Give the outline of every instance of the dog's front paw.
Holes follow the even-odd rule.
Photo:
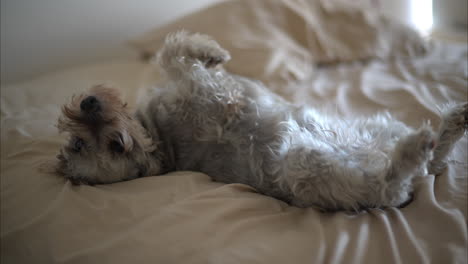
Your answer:
[[[166,39],[166,49],[170,49],[170,53],[172,56],[183,57],[187,59],[196,59],[203,63],[205,67],[210,68],[226,62],[231,58],[229,52],[224,49],[214,40],[209,36],[197,33],[191,34],[185,31],[180,31],[169,35]]]
[[[218,43],[210,37],[206,35],[198,34],[188,35],[188,41],[190,44],[191,52],[191,56],[199,60],[204,64],[206,68],[211,68],[216,66],[220,64],[223,64],[229,60],[230,56],[229,52],[220,47]]]

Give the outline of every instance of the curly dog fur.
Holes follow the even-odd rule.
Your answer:
[[[59,155],[58,171],[75,183],[108,183],[164,173],[176,170],[190,170],[204,172],[217,181],[228,183],[243,183],[255,187],[259,192],[285,201],[295,206],[304,207],[312,206],[328,210],[358,210],[364,208],[399,206],[410,200],[414,177],[428,173],[440,174],[445,166],[444,159],[465,132],[467,121],[467,104],[448,104],[441,111],[442,124],[435,132],[427,123],[416,129],[410,128],[387,113],[378,114],[370,118],[347,120],[325,115],[307,106],[298,106],[287,102],[264,87],[260,82],[227,73],[219,66],[230,59],[230,54],[208,36],[181,32],[169,35],[157,58],[168,79],[164,86],[153,90],[150,102],[132,115],[115,89],[97,86],[82,95],[74,97],[64,108],[58,124],[59,130],[70,133],[70,139]]]

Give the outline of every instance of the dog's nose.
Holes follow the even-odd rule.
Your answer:
[[[98,99],[94,96],[89,96],[83,100],[82,101],[80,105],[80,110],[88,113],[100,111],[101,108]]]

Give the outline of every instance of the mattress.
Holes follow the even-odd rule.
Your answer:
[[[71,68],[1,87],[1,209],[0,213],[1,263],[467,263],[467,191],[468,147],[466,135],[458,142],[448,161],[449,166],[440,176],[420,175],[416,183],[413,201],[404,208],[371,209],[366,211],[324,213],[312,208],[296,208],[276,199],[257,193],[255,189],[241,184],[224,184],[211,181],[209,175],[187,171],[175,172],[107,185],[75,186],[63,178],[44,169],[54,159],[65,139],[55,127],[61,105],[73,95],[96,84],[103,83],[119,88],[130,105],[135,108],[147,89],[151,89],[159,79],[156,67],[145,62],[129,60]],[[237,53],[226,67],[230,71],[263,80],[270,88],[292,102],[310,105],[347,118],[370,115],[380,111],[388,111],[409,125],[418,127],[427,119],[436,127],[439,123],[437,106],[450,101],[461,102],[468,100],[467,45],[432,42],[425,54],[402,56],[359,56],[343,58],[343,54],[327,57],[305,56],[312,61],[297,64],[306,50],[291,49],[291,43],[298,43],[287,27],[268,33],[277,37],[274,47],[270,44],[262,60],[254,60],[242,52],[243,39],[252,40],[252,32],[235,32]],[[151,47],[157,47],[165,33],[189,24],[195,30],[208,32],[219,25],[212,24],[196,29],[197,21],[207,18],[206,10],[186,18],[167,26],[151,32]],[[222,5],[208,11],[208,15],[218,15],[226,6]],[[218,31],[216,38],[235,33]],[[260,7],[259,12],[269,12],[269,8]],[[245,72],[245,65],[255,70]],[[148,40],[148,35],[137,41]]]

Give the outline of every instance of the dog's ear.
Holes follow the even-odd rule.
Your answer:
[[[109,146],[112,151],[118,153],[130,152],[133,149],[134,145],[133,139],[125,129],[121,129],[117,134],[111,141]]]
[[[120,138],[122,143],[125,150],[126,151],[131,151],[133,149],[134,143],[132,138],[126,130],[122,130],[124,131],[121,131],[121,136]]]
[[[57,175],[61,176],[65,176],[65,164],[66,162],[64,157],[62,154],[58,154],[55,159],[48,159],[43,161],[39,163],[37,168],[39,172],[40,172],[47,175],[53,175],[57,176]]]

